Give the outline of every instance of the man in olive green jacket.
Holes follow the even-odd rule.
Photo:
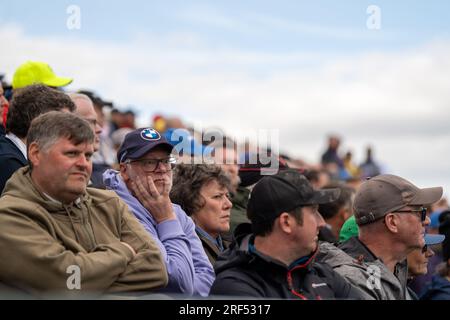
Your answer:
[[[127,206],[111,191],[86,188],[92,169],[91,156],[93,152],[94,134],[88,123],[75,115],[59,112],[50,112],[35,119],[30,128],[27,147],[30,166],[18,170],[7,183],[0,201],[0,283],[36,295],[63,295],[77,293],[92,294],[144,292],[163,287],[167,284],[167,273],[158,247],[129,211]]]

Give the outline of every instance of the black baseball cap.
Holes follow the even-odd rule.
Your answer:
[[[159,132],[152,128],[140,128],[128,133],[125,138],[118,151],[117,156],[118,162],[121,163],[125,162],[128,159],[138,159],[140,158],[153,149],[158,146],[164,146],[170,154],[171,150],[172,152],[173,147]]]
[[[291,211],[301,206],[321,204],[336,201],[340,194],[340,189],[336,188],[332,189],[314,190],[310,183],[305,176],[294,169],[285,169],[274,175],[264,177],[256,184],[251,193],[247,209],[248,218],[253,222],[256,220],[263,221],[268,221],[275,220],[281,213]]]
[[[271,163],[264,164],[258,159],[257,163],[253,164],[247,163],[240,165],[239,172],[240,181],[240,186],[247,187],[256,183],[264,176],[269,175],[276,174],[279,170],[288,168],[287,164],[279,159],[281,158],[276,159],[275,163],[269,162]]]

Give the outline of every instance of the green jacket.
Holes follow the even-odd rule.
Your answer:
[[[231,210],[230,225],[230,234],[232,234],[237,226],[242,223],[248,223],[250,222],[247,216],[247,206],[249,198],[250,192],[248,188],[244,187],[238,187],[236,195],[232,199],[233,206]]]
[[[8,182],[0,201],[0,282],[35,295],[55,294],[94,293],[111,293],[143,291],[164,287],[167,283],[167,273],[158,246],[129,211],[125,203],[112,191],[88,188],[85,194],[75,204],[65,205],[49,200],[37,189],[31,179],[29,167],[25,167],[18,170]],[[73,280],[74,270],[79,267],[81,289],[70,290],[68,284]],[[134,258],[130,249],[120,242],[122,241],[130,245],[137,252]]]
[[[196,232],[202,244],[204,250],[212,266],[213,264],[213,267],[219,255],[222,253],[216,245],[196,230]],[[222,237],[222,243],[225,251],[229,246],[231,242],[223,237]]]

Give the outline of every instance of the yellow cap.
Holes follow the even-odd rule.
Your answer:
[[[65,86],[71,83],[74,80],[70,78],[57,77],[49,65],[45,63],[41,62],[28,61],[18,67],[14,74],[12,83],[13,89],[17,89],[25,87],[33,84],[37,84],[41,83],[51,87],[60,87]]]

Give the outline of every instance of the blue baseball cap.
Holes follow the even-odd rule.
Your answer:
[[[433,211],[430,215],[430,225],[427,227],[431,228],[435,228],[435,229],[439,228],[439,218],[443,210],[436,210],[438,211]]]
[[[200,156],[203,155],[210,155],[214,149],[209,146],[205,146],[200,143],[193,137],[189,131],[185,129],[175,128],[170,128],[165,131],[165,137],[168,142],[173,146],[175,151],[179,153],[181,152],[185,152],[190,155]]]
[[[158,146],[162,146],[166,148],[169,153],[172,151],[173,147],[159,132],[152,128],[141,128],[133,131],[127,134],[117,153],[117,158],[119,163],[122,163],[128,159],[138,159],[140,158],[153,149]]]
[[[439,234],[425,234],[424,236],[425,244],[428,245],[434,245],[442,243],[445,239],[445,235]]]

